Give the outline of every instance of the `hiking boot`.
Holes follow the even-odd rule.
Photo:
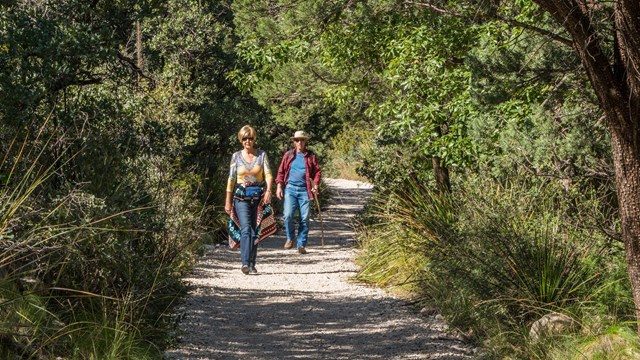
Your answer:
[[[250,266],[249,274],[254,274],[254,275],[258,273],[258,272],[255,266]]]
[[[250,271],[250,267],[247,265],[243,265],[241,269],[242,272],[246,275],[248,275]]]
[[[306,254],[307,252],[305,248],[306,247],[301,246],[303,247],[298,247],[297,249],[299,254]]]
[[[293,242],[290,240],[286,240],[284,247],[284,249],[291,249],[293,246]]]

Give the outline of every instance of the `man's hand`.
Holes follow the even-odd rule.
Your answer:
[[[283,196],[283,190],[281,184],[278,184],[277,186],[276,193],[276,197],[280,200],[282,200]]]

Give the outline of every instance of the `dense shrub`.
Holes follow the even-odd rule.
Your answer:
[[[7,178],[0,190],[0,297],[0,340],[3,358],[39,357],[92,358],[157,358],[168,343],[175,321],[172,310],[186,290],[181,279],[192,266],[201,234],[199,204],[195,199],[197,178],[181,175],[166,158],[141,159],[125,171],[132,179],[121,180],[120,190],[129,194],[127,203],[123,204],[120,196],[100,198],[76,185],[64,181],[56,175],[65,165],[63,156],[46,165],[48,160],[40,150],[48,144],[38,135],[7,148],[7,155],[0,168]],[[53,180],[60,184],[55,191],[50,191]]]
[[[548,312],[560,312],[568,315],[580,323],[585,334],[597,333],[604,326],[633,319],[633,306],[623,265],[622,248],[591,226],[606,220],[598,211],[599,207],[584,194],[581,202],[571,201],[549,182],[520,178],[499,182],[486,178],[468,178],[465,190],[452,194],[442,194],[433,191],[419,182],[409,181],[376,203],[371,211],[381,222],[361,232],[364,253],[360,260],[363,266],[358,278],[384,285],[400,286],[424,303],[439,309],[454,327],[473,333],[476,339],[484,341],[487,349],[497,353],[526,356],[527,350],[535,354],[535,349],[521,346],[527,344],[528,326]]]

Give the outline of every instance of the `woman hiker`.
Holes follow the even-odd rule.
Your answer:
[[[311,204],[317,194],[321,176],[321,171],[315,154],[306,148],[309,137],[305,131],[296,131],[291,139],[294,143],[294,148],[284,153],[276,178],[277,187],[276,192],[277,199],[284,199],[283,217],[286,235],[285,249],[291,249],[295,240],[298,253],[305,254],[309,230],[309,217]],[[296,210],[299,210],[298,233],[295,237],[295,223],[294,218]]]
[[[268,236],[276,232],[276,223],[274,214],[270,205],[271,199],[272,176],[266,152],[255,148],[257,133],[253,127],[245,124],[238,133],[238,139],[242,145],[242,150],[236,152],[232,155],[226,192],[225,211],[230,215],[229,228],[229,246],[233,249],[240,248],[240,254],[242,265],[241,270],[245,275],[252,274],[257,274],[256,264],[257,250],[258,243]]]

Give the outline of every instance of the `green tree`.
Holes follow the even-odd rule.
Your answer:
[[[256,102],[239,92],[225,76],[235,65],[231,15],[228,2],[187,0],[127,2],[39,1],[4,1],[0,7],[0,146],[2,195],[19,193],[20,180],[35,169],[56,169],[32,192],[33,196],[9,218],[0,236],[11,236],[14,241],[0,243],[1,260],[19,258],[18,267],[35,280],[30,284],[7,284],[7,289],[20,288],[16,298],[53,296],[39,304],[48,315],[21,337],[2,337],[1,341],[28,354],[39,347],[48,355],[102,358],[100,351],[126,343],[92,338],[90,326],[75,329],[74,321],[87,319],[86,324],[100,325],[131,337],[153,353],[167,344],[171,316],[167,316],[184,289],[179,278],[191,266],[198,241],[202,235],[203,209],[207,204],[209,189],[224,186],[227,178],[216,173],[228,164],[226,153],[232,150],[237,129],[246,123],[266,123],[269,117]],[[19,325],[9,306],[1,309],[8,312],[8,327]],[[77,298],[77,291],[107,296]],[[116,312],[122,317],[103,319],[99,314]],[[57,234],[57,224],[64,224],[67,230]],[[43,241],[33,248],[33,234]],[[73,327],[70,336],[56,335]],[[21,273],[7,280],[24,278]],[[29,151],[20,151],[23,142]],[[55,246],[44,240],[55,239]]]
[[[322,85],[322,93],[337,111],[348,109],[375,119],[380,134],[389,133],[405,144],[447,165],[468,166],[478,145],[489,147],[494,135],[511,126],[505,123],[491,130],[489,140],[469,137],[468,128],[471,118],[488,116],[482,112],[491,107],[491,115],[503,121],[516,120],[532,133],[542,132],[547,135],[539,144],[553,144],[549,141],[560,132],[566,143],[573,137],[565,129],[598,130],[598,111],[604,116],[614,165],[616,188],[629,274],[640,319],[640,144],[637,140],[639,128],[640,94],[640,6],[637,1],[521,0],[499,1],[405,1],[321,2],[314,1],[234,2],[239,11],[256,14],[255,18],[239,17],[237,23],[244,40],[241,55],[254,69],[243,80],[253,86],[268,83],[277,72],[293,63],[314,64],[306,67]],[[492,58],[473,65],[471,53],[486,45],[515,49],[512,42],[524,34],[535,40],[511,53],[514,67],[508,68],[509,57],[502,57],[502,68],[511,72],[511,79],[479,72],[491,70]],[[594,178],[608,176],[607,152],[597,145],[590,149],[604,158],[590,169]],[[567,114],[580,98],[586,100],[584,107],[588,114],[572,124]],[[557,173],[571,174],[576,166],[564,166],[556,160],[552,168]],[[584,136],[574,132],[572,151],[588,142]],[[547,127],[535,118],[559,119],[566,124]],[[503,82],[501,88],[482,88],[490,78]],[[520,165],[532,169],[527,162],[536,151],[532,148]],[[576,152],[563,158],[576,160],[580,155]],[[534,175],[545,175],[543,167],[537,167]],[[539,66],[529,66],[521,60],[526,58]],[[589,81],[591,87],[584,87],[584,78]],[[323,99],[308,98],[313,103]]]
[[[636,308],[636,318],[640,319],[640,144],[638,140],[640,132],[640,3],[632,0],[621,0],[611,3],[602,1],[588,2],[573,0],[554,1],[536,0],[537,4],[554,18],[563,28],[568,41],[580,59],[593,87],[606,120],[610,135],[616,178],[616,187],[619,201],[623,240],[625,244],[626,257]],[[638,333],[640,336],[640,320],[638,326]]]
[[[465,134],[465,119],[470,112],[469,71],[461,66],[462,56],[474,37],[474,29],[465,29],[457,19],[442,19],[430,13],[416,12],[391,2],[378,1],[353,3],[308,1],[304,2],[251,2],[235,1],[237,31],[243,40],[238,53],[251,67],[248,73],[236,74],[236,81],[246,85],[264,104],[271,104],[276,120],[289,124],[301,123],[301,119],[314,118],[309,111],[322,114],[328,122],[379,125],[379,138],[396,139],[422,157],[430,159],[436,182],[443,189],[450,189],[449,166],[462,166],[469,162],[473,149]],[[298,120],[288,120],[295,114]]]

